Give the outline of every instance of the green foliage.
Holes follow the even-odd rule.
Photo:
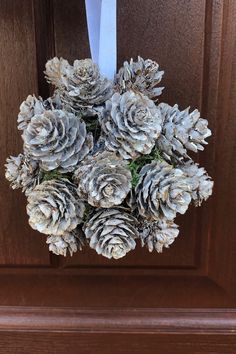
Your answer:
[[[132,176],[132,186],[134,189],[137,185],[139,180],[139,176],[138,172],[139,170],[139,165],[134,161],[132,161],[128,166],[128,167],[131,172]]]
[[[86,203],[85,206],[85,211],[83,216],[83,220],[85,224],[88,220],[89,220],[92,213],[94,209],[92,206]]]
[[[143,166],[150,163],[154,161],[162,161],[162,158],[159,150],[155,147],[154,148],[149,155],[143,155],[132,161],[128,166],[129,170],[131,171],[132,177],[132,186],[134,189],[137,185],[139,180],[139,173]]]
[[[57,171],[58,170],[54,170],[52,171],[42,171],[42,176],[43,174],[42,179],[43,181],[56,180],[56,179],[65,178],[70,180],[70,178],[69,174],[63,174]]]
[[[87,132],[91,132],[93,134],[95,141],[100,135],[101,131],[97,115],[90,117],[84,117],[83,119],[86,125]]]

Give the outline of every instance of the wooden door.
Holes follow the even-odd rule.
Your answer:
[[[89,51],[84,4],[84,0],[0,0],[0,114],[1,174],[0,195],[1,200],[0,242],[0,353],[52,354],[69,353],[130,354],[138,353],[195,354],[206,353],[223,354],[236,353],[236,313],[235,309],[236,301],[236,172],[235,154],[236,122],[236,0],[118,0],[118,61],[120,66],[124,60],[139,55],[156,60],[165,71],[163,100],[173,104],[178,102],[181,108],[188,106],[199,108],[203,117],[208,118],[213,134],[208,147],[199,157],[199,162],[204,165],[215,181],[214,196],[200,208],[193,208],[178,219],[181,229],[180,235],[172,247],[162,254],[152,253],[140,248],[118,261],[107,260],[88,249],[72,257],[66,259],[49,254],[44,237],[28,227],[25,209],[25,199],[20,192],[12,192],[4,178],[3,164],[9,154],[15,155],[21,150],[22,142],[16,124],[19,105],[30,92],[45,97],[49,95],[49,88],[43,77],[44,63],[55,55],[72,60],[89,56]]]

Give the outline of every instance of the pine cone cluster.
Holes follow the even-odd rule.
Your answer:
[[[178,214],[184,214],[191,204],[198,206],[212,194],[213,182],[204,168],[193,162],[190,153],[201,151],[207,143],[205,139],[211,135],[207,120],[200,117],[198,110],[191,111],[188,109],[180,111],[177,105],[172,107],[165,103],[156,103],[163,89],[159,85],[164,73],[155,61],[138,57],[138,61],[125,62],[112,82],[101,75],[98,67],[91,59],[77,60],[71,66],[66,59],[56,57],[47,62],[45,74],[47,81],[56,87],[53,96],[45,99],[30,94],[21,105],[17,121],[23,140],[23,153],[8,158],[6,162],[6,176],[13,189],[21,188],[27,197],[27,211],[30,227],[48,236],[46,240],[50,251],[57,255],[72,255],[83,248],[87,244],[99,254],[107,258],[119,259],[135,248],[137,240],[151,252],[155,250],[159,253],[170,246],[179,234],[179,229],[174,220]]]

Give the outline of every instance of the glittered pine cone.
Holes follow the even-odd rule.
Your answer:
[[[133,159],[142,154],[149,154],[151,151],[161,131],[162,121],[159,109],[155,106],[154,102],[143,95],[132,91],[128,91],[122,95],[115,93],[110,100],[107,101],[104,109],[99,117],[102,131],[105,136],[104,139],[106,149],[112,152],[119,153],[120,156],[125,159]]]
[[[24,141],[24,149],[35,161],[39,161],[41,168],[46,171],[50,171],[56,169],[60,172],[64,173],[73,171],[81,160],[89,153],[93,146],[93,138],[91,134],[87,134],[85,123],[78,118],[74,114],[60,110],[47,110],[43,114],[34,116],[24,131],[22,136]]]
[[[131,188],[131,181],[132,177],[127,165],[126,161],[120,159],[114,154],[107,152],[103,152],[87,158],[82,165],[79,166],[74,173],[74,181],[78,186],[78,195],[85,200],[91,205],[95,207],[109,208],[113,206],[120,205],[126,197]]]
[[[42,177],[40,171],[39,166],[37,162],[22,154],[19,154],[17,157],[11,156],[7,158],[5,166],[6,167],[5,176],[7,180],[11,182],[11,187],[14,189],[22,188],[22,190],[26,195],[40,182]]]
[[[155,222],[150,222],[144,221],[141,225],[140,235],[142,246],[146,246],[151,253],[154,249],[159,253],[163,252],[163,248],[168,248],[172,244],[179,233],[178,225],[174,224],[173,220],[167,220],[166,218],[162,218]]]
[[[164,216],[166,219],[171,220],[175,217],[177,213],[184,214],[188,208],[191,198],[192,187],[191,182],[185,173],[180,168],[175,168],[164,161],[162,162],[153,162],[143,167],[140,172],[140,178],[135,190],[137,207],[140,214],[149,221],[157,221]]]
[[[162,93],[163,87],[157,87],[161,80],[164,72],[159,70],[159,66],[156,62],[149,59],[145,60],[138,56],[138,61],[134,61],[131,58],[130,62],[125,61],[122,68],[121,68],[116,76],[115,83],[116,81],[116,88],[122,93],[130,89],[140,92],[147,96],[152,100],[156,101],[158,96]]]
[[[208,128],[208,120],[200,118],[200,114],[198,110],[195,110],[190,113],[188,108],[182,111],[178,110],[178,105],[170,106],[164,102],[159,105],[163,120],[163,126],[162,131],[157,141],[157,146],[167,160],[181,161],[185,158],[189,158],[188,154],[188,150],[195,152],[195,153],[204,149],[203,145],[208,143],[204,140],[211,135],[211,131]]]
[[[214,183],[211,178],[203,167],[199,167],[198,164],[193,163],[193,161],[188,161],[184,164],[179,166],[179,167],[188,177],[190,181],[192,188],[191,196],[195,206],[200,206],[205,199],[205,201],[212,195],[213,185]]]
[[[48,236],[46,242],[49,246],[49,251],[57,255],[61,255],[65,257],[69,252],[70,256],[74,255],[72,254],[80,250],[81,250],[85,243],[85,237],[81,230],[76,229],[69,232],[64,233],[62,236],[57,235],[59,236],[52,235]]]
[[[136,245],[135,240],[138,236],[138,232],[136,228],[137,220],[131,215],[121,209],[112,208],[110,209],[106,209],[98,210],[88,222],[84,226],[85,237],[89,240],[91,248],[95,249],[97,253],[103,255],[104,257],[118,259],[123,257],[130,251],[134,249]]]
[[[97,65],[90,59],[80,60],[75,60],[72,67],[68,62],[63,59],[54,58],[46,63],[46,74],[47,80],[56,86],[60,92],[62,100],[66,106],[71,108],[84,114],[91,114],[93,106],[97,106],[102,104],[109,98],[110,98],[113,92],[112,87],[112,83],[107,79],[102,77],[99,72]]]
[[[29,223],[32,228],[42,233],[49,235],[61,236],[75,229],[82,221],[85,208],[84,204],[78,197],[75,186],[66,179],[62,179],[60,180],[51,180],[45,181],[35,187],[28,197],[27,213],[29,217]]]

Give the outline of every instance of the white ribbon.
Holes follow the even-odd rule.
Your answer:
[[[110,79],[113,79],[116,72],[117,49],[116,30],[116,0],[85,0],[86,7],[86,11],[88,30],[89,36],[90,48],[92,59],[99,67],[101,74],[105,76]]]

